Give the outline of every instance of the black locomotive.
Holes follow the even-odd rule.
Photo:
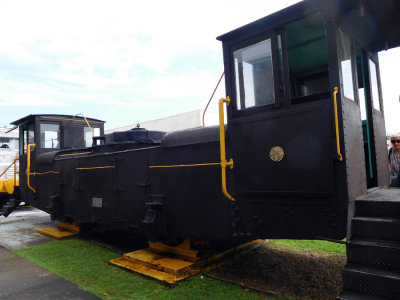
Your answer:
[[[226,93],[229,97],[220,100],[220,107],[227,102],[227,125],[214,126],[166,133],[150,131],[139,128],[104,136],[103,121],[63,115],[30,115],[12,123],[20,128],[20,192],[24,201],[51,214],[52,218],[67,222],[75,221],[79,224],[93,223],[136,230],[151,240],[177,238],[212,240],[236,240],[260,238],[322,238],[341,239],[346,236],[356,198],[365,194],[369,188],[387,185],[389,178],[382,99],[377,51],[400,46],[399,5],[396,1],[352,0],[345,1],[335,0],[324,1],[306,0],[219,37],[223,45]],[[370,30],[371,15],[374,19],[374,32]]]

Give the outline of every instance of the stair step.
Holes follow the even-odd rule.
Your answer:
[[[376,202],[391,201],[400,202],[400,194],[398,188],[378,188],[364,196],[361,199],[357,199],[357,201],[378,201]]]
[[[353,264],[384,269],[385,270],[400,271],[400,242],[390,241],[385,241],[369,239],[351,239],[347,246],[347,259],[349,264]]]
[[[376,269],[378,268],[372,268],[348,265],[343,270],[343,289],[345,290],[376,297],[381,297],[389,299],[400,299],[400,273],[391,271]]]
[[[391,201],[387,200],[383,201],[365,200],[356,200],[356,211],[355,216],[374,217],[385,217],[400,218],[400,201]]]
[[[361,217],[354,217],[352,220],[352,230],[353,228],[352,237],[355,238],[361,237],[365,238],[387,240],[400,241],[400,220],[396,218],[383,218]]]
[[[396,248],[400,248],[400,242],[398,241],[392,241],[376,239],[364,238],[351,238],[353,239],[349,240],[348,244],[356,244],[369,246],[378,245],[382,247]]]
[[[155,252],[148,249],[141,249],[123,255],[124,259],[131,262],[141,264],[151,268],[177,276],[183,275],[189,272],[190,274],[190,267],[194,265],[194,262],[185,260],[180,258],[176,255],[172,255],[168,256],[165,253],[161,254]]]
[[[382,298],[378,297],[368,296],[364,294],[361,294],[354,292],[346,290],[345,290],[335,299],[340,300],[382,300]]]

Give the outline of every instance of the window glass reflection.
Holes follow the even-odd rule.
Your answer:
[[[60,147],[59,141],[60,135],[60,126],[57,124],[47,124],[43,123],[41,124],[40,125],[40,147],[44,149],[59,149]]]
[[[343,96],[349,99],[354,101],[354,94],[353,75],[351,59],[351,44],[349,38],[339,29],[339,33],[338,37],[339,41],[338,45],[339,49],[338,50],[338,54],[340,63],[343,91]]]
[[[271,40],[268,39],[261,42],[238,50],[233,53],[235,65],[237,108],[242,109],[257,106],[272,104],[275,102],[274,97],[274,87],[272,61]]]
[[[378,87],[377,72],[375,64],[373,61],[369,60],[369,65],[371,81],[371,85],[372,97],[373,106],[376,110],[380,110],[380,106],[379,95]]]
[[[84,127],[84,137],[85,147],[91,147],[93,143],[93,136],[91,131],[89,127]],[[96,128],[92,127],[93,132],[95,137],[98,136],[100,136],[100,128]],[[97,141],[97,144],[99,144],[99,141]]]

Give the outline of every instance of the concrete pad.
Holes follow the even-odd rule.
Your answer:
[[[15,250],[52,241],[54,240],[50,238],[37,233],[38,229],[54,226],[58,223],[51,221],[49,214],[34,208],[30,208],[19,208],[12,213],[6,218],[0,215],[0,246],[10,249]]]
[[[65,299],[101,299],[96,296],[88,292],[82,290],[72,283],[57,276],[34,264],[21,257],[20,257],[5,249],[0,247],[0,299],[16,300],[23,299],[29,300]]]

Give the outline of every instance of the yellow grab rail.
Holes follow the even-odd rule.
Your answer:
[[[334,99],[334,106],[335,122],[336,140],[337,149],[337,153],[339,161],[343,161],[343,157],[341,153],[340,146],[339,135],[338,118],[337,103],[337,99],[338,87],[334,87],[333,97]]]
[[[94,136],[94,132],[92,128],[86,118],[84,114],[80,113],[77,114],[72,117],[75,118],[75,117],[80,115],[81,116],[83,117],[91,132],[93,138]]]
[[[202,122],[204,128],[205,126],[205,115],[209,105],[219,85],[225,73],[226,72],[223,72],[220,77],[218,82],[209,100],[204,110],[202,117]]]
[[[18,159],[19,158],[15,158],[11,164],[0,174],[0,177],[2,177],[15,163]],[[15,167],[14,169],[14,174],[15,172]]]
[[[58,157],[71,156],[82,155],[86,154],[90,154],[93,152],[80,152],[78,153],[73,153],[65,154],[61,154],[57,155]]]
[[[34,143],[32,144],[28,144],[27,147],[27,168],[26,172],[27,174],[27,185],[29,189],[33,191],[33,193],[36,193],[36,189],[33,188],[30,184],[30,179],[31,171],[30,173],[31,161],[31,147],[36,147],[36,144]]]
[[[97,167],[80,167],[75,169],[78,170],[87,170],[102,169],[106,169],[115,168],[115,166],[99,166]]]
[[[62,172],[56,171],[37,172],[30,172],[31,168],[31,147],[36,147],[36,145],[34,142],[33,144],[29,144],[27,147],[27,168],[26,172],[27,176],[27,184],[28,188],[32,190],[34,194],[35,192],[36,194],[36,189],[31,186],[30,183],[30,176],[44,175],[49,174],[59,174]]]
[[[18,157],[16,158],[15,158],[13,162],[14,166],[14,172],[13,176],[14,182],[14,186],[17,186],[17,182],[16,175],[19,174],[19,171],[16,170],[16,161],[20,160],[19,159]],[[18,185],[19,187],[19,183],[18,181]]]
[[[230,100],[229,96],[226,98],[221,98],[219,101],[219,121],[220,143],[220,153],[221,163],[222,189],[223,193],[229,200],[234,201],[236,200],[228,193],[226,186],[226,167],[229,166],[232,170],[233,168],[233,161],[232,157],[229,161],[226,161],[226,154],[225,137],[224,114],[223,105],[224,101],[228,106],[230,104]]]
[[[225,133],[224,118],[224,112],[223,107],[224,101],[228,106],[230,103],[230,98],[229,97],[225,98],[221,98],[219,101],[219,122],[220,144],[220,163],[210,163],[188,164],[162,165],[153,165],[148,168],[165,168],[188,167],[208,166],[217,165],[221,165],[222,190],[223,194],[231,201],[235,201],[235,199],[228,193],[226,185],[226,167],[233,169],[234,163],[232,157],[228,162],[226,159]]]
[[[166,165],[153,165],[149,166],[150,170],[152,168],[168,168],[185,167],[193,167],[204,166],[208,166],[221,165],[221,163],[217,162],[219,163],[208,163],[190,164],[184,164]]]
[[[19,159],[17,156],[13,161],[0,175],[1,178],[14,164],[13,177],[13,186],[15,187],[19,185],[19,183],[17,184],[16,174],[20,174],[19,173],[16,169],[16,161],[20,160]]]

